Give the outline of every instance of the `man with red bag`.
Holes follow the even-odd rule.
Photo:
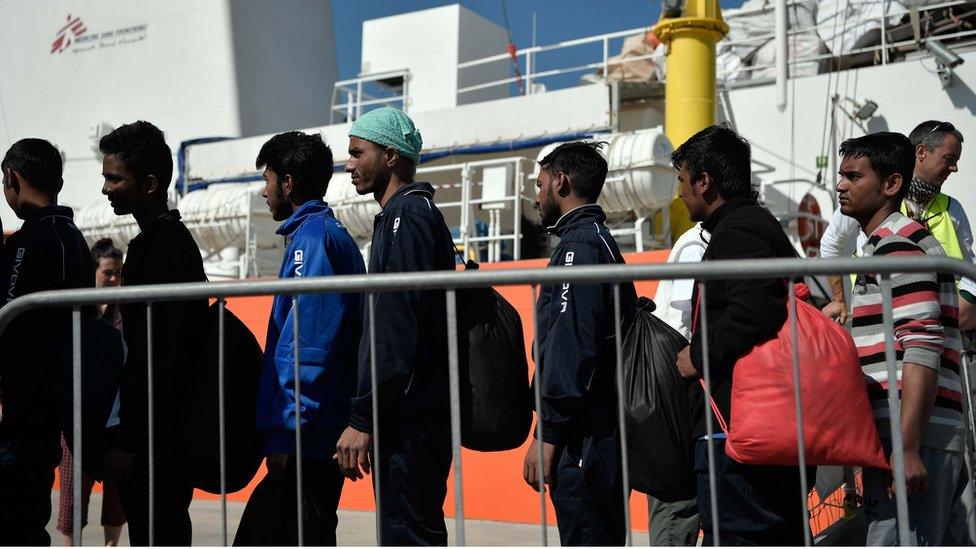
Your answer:
[[[758,203],[751,185],[751,151],[748,143],[727,127],[712,126],[697,133],[672,153],[672,163],[677,170],[681,196],[693,221],[700,221],[711,237],[702,260],[795,257],[794,249],[776,218]],[[800,469],[794,466],[748,465],[733,460],[725,452],[725,436],[714,418],[712,424],[718,509],[718,542],[728,545],[803,545],[805,528],[800,511]],[[758,345],[774,337],[787,319],[787,286],[782,279],[705,280],[705,299],[700,302],[697,288],[692,302],[707,313],[710,378],[710,393],[723,417],[729,418],[733,371],[736,361]],[[713,545],[716,535],[712,530],[711,494],[709,478],[708,445],[702,388],[696,384],[692,391],[698,500],[705,545]],[[699,323],[693,331],[691,345],[679,354],[677,368],[686,378],[699,378],[703,369],[703,334]]]
[[[966,488],[968,479],[964,455],[966,449],[960,376],[961,340],[959,330],[958,301],[954,277],[951,273],[895,273],[890,275],[893,304],[893,326],[882,324],[881,274],[864,273],[857,275],[852,296],[853,335],[866,379],[878,427],[886,452],[892,452],[887,366],[885,358],[885,331],[893,329],[901,403],[900,415],[911,545],[973,545],[966,523],[966,502],[971,506],[972,495]],[[862,255],[946,256],[942,247],[927,229],[899,212],[902,200],[908,192],[915,161],[912,143],[902,134],[883,132],[845,141],[840,148],[842,159],[836,188],[842,213],[855,219],[867,238]],[[864,469],[863,483],[868,529],[867,545],[894,545],[898,543],[894,483],[888,470]]]

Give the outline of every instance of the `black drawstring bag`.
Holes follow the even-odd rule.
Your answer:
[[[689,382],[681,377],[676,367],[676,355],[689,343],[684,337],[665,322],[653,315],[654,301],[642,296],[636,303],[632,318],[627,326],[622,344],[622,358],[625,393],[624,397],[630,481],[631,488],[664,501],[684,500],[694,496],[696,491],[690,409],[687,399]]]
[[[522,326],[520,318],[514,307],[491,287],[457,290],[458,314],[458,355],[459,363],[462,445],[466,448],[479,451],[503,451],[520,447],[527,438],[532,420],[532,408]],[[477,269],[477,263],[470,261],[466,264],[466,269]]]

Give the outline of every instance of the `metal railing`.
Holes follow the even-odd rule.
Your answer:
[[[333,89],[333,94],[330,107],[330,124],[337,123],[336,115],[341,115],[339,122],[352,122],[358,118],[371,107],[390,106],[399,107],[403,112],[408,112],[410,104],[409,97],[409,86],[411,75],[409,69],[398,70],[364,75],[360,77],[336,82]]]
[[[537,286],[577,283],[613,284],[616,325],[622,317],[619,284],[633,281],[694,278],[698,280],[777,278],[863,272],[881,273],[884,324],[892,327],[891,273],[945,273],[976,278],[976,266],[953,259],[928,256],[907,258],[875,257],[810,260],[788,259],[711,261],[697,264],[647,264],[565,267],[538,269],[452,272],[446,271],[303,278],[238,282],[169,284],[120,288],[44,291],[17,298],[0,309],[0,335],[18,315],[37,308],[71,307],[73,327],[74,463],[75,545],[82,543],[80,523],[82,454],[81,425],[81,307],[94,304],[146,303],[148,334],[152,334],[152,307],[154,303],[216,298],[220,304],[219,337],[223,348],[224,300],[230,297],[266,295],[294,295],[295,349],[295,405],[298,412],[301,389],[299,383],[298,296],[324,292],[367,293],[370,324],[375,317],[374,296],[379,292],[411,290],[445,290],[448,326],[451,433],[455,472],[455,506],[456,544],[465,544],[461,459],[458,348],[456,293],[460,289],[494,286],[529,285],[535,294]],[[907,505],[897,383],[889,383],[888,391],[893,445],[892,463],[895,480],[899,539],[902,545],[908,545]],[[152,337],[148,339],[149,502],[153,506],[154,468],[153,366]],[[632,544],[629,502],[630,491],[623,398],[618,398],[621,444],[623,491],[628,545]],[[720,541],[713,436],[707,439],[714,538],[717,546]],[[703,289],[700,295],[704,379],[707,385],[712,375],[708,349],[708,298]],[[897,379],[893,330],[886,330],[885,341],[888,380]],[[795,352],[792,363],[798,430],[802,430],[803,410],[800,400],[798,356]],[[375,330],[370,330],[371,370],[374,410],[378,409],[377,365],[375,358]],[[615,330],[617,365],[616,376],[618,395],[623,395],[623,382],[620,328]],[[221,482],[221,500],[223,543],[227,544],[226,484]],[[545,489],[539,491],[541,538],[546,545]],[[297,529],[302,543],[301,468],[297,472],[298,496]],[[380,455],[379,413],[373,413],[374,456]],[[540,417],[539,368],[534,368],[536,415]],[[804,483],[798,511],[807,519],[807,488]],[[226,479],[226,447],[220,445],[220,478]],[[296,417],[296,449],[301,463],[301,423]],[[712,432],[712,411],[706,398],[704,408],[709,436]],[[379,540],[381,493],[376,485],[377,535]],[[150,542],[155,538],[155,516],[150,506],[149,522]],[[217,366],[221,382],[225,373],[224,354],[220,352]],[[794,340],[798,334],[794,307],[789,319]],[[802,433],[797,440],[801,467],[805,460]],[[218,437],[224,438],[226,417],[220,413]],[[222,410],[224,399],[222,383],[218,398]],[[374,460],[373,479],[380,477]],[[811,540],[807,531],[804,538],[808,546]],[[539,479],[544,478],[539,460]],[[791,306],[796,297],[790,292]],[[539,327],[533,314],[534,329]],[[542,432],[537,420],[536,433]]]

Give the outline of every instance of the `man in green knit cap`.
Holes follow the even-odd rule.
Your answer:
[[[442,510],[452,456],[448,388],[447,326],[444,291],[391,291],[375,294],[374,334],[377,389],[371,384],[371,339],[368,303],[363,318],[357,397],[353,398],[349,426],[337,442],[336,459],[345,475],[354,482],[370,472],[371,463],[378,469],[380,491],[377,497],[381,524],[380,545],[447,545],[447,533]],[[455,264],[451,233],[433,199],[434,189],[429,183],[413,181],[423,145],[420,133],[404,112],[388,107],[367,112],[352,125],[345,169],[360,195],[372,194],[383,209],[375,218],[368,273],[454,270]],[[371,456],[374,419],[372,391],[378,389],[379,457]]]

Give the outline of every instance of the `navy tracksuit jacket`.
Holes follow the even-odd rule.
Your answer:
[[[632,283],[623,283],[620,289],[622,318],[616,323],[613,288],[612,284],[569,284],[542,286],[537,305],[539,356],[537,361],[541,369],[542,415],[543,441],[556,445],[550,492],[556,511],[561,545],[622,545],[625,540],[625,529],[617,410],[615,330],[631,311],[637,295]],[[606,216],[597,204],[579,207],[563,215],[548,231],[561,239],[548,265],[554,267],[624,263],[618,247],[605,225]]]
[[[446,482],[452,459],[449,417],[447,335],[444,291],[392,291],[375,294],[375,341],[377,374],[379,390],[380,448],[380,485],[381,545],[446,545],[447,537],[442,508],[446,493]],[[375,219],[368,273],[383,273],[450,270],[455,268],[453,241],[450,232],[433,200],[434,189],[429,183],[414,183],[405,186],[393,195]],[[373,432],[370,338],[368,300],[364,309],[357,398],[353,399],[349,425],[363,432]]]

